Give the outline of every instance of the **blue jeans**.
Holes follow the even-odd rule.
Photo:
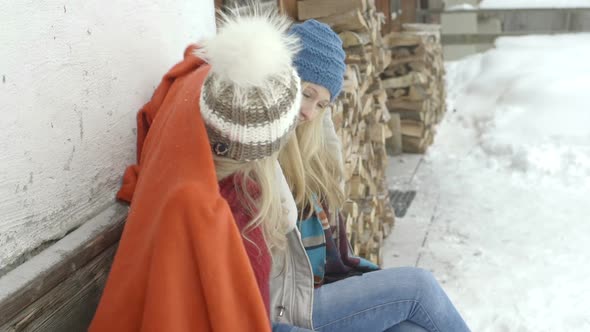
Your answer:
[[[375,332],[458,332],[469,331],[469,329],[445,293],[431,273],[423,269],[406,267],[388,269],[367,273],[361,276],[352,277],[333,283],[325,285],[315,290],[313,317],[314,325],[314,330],[325,332],[341,332],[352,331]],[[273,331],[305,332],[309,330],[281,325],[274,325]]]

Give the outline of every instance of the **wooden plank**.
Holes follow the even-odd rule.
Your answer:
[[[416,120],[408,119],[402,119],[401,122],[401,129],[402,135],[406,136],[417,137],[423,137],[426,135],[426,131],[427,129],[424,123],[420,121]]]
[[[387,137],[385,128],[386,126],[385,125],[380,123],[376,123],[376,124],[371,125],[369,129],[369,138],[372,142],[381,143],[385,143]]]
[[[363,33],[361,32],[357,33],[350,31],[345,31],[341,33],[340,32],[339,36],[343,43],[343,48],[347,48],[355,46],[360,46],[365,45],[369,43],[370,39],[369,35],[367,33]]]
[[[427,142],[426,138],[421,138],[406,136],[402,136],[403,146],[403,151],[407,153],[424,153],[428,147],[426,143]]]
[[[418,85],[424,85],[428,83],[428,76],[423,73],[417,72],[412,72],[408,74],[400,77],[386,79],[382,81],[382,87],[385,89],[393,89],[397,88],[413,86]]]
[[[297,0],[277,0],[277,4],[280,12],[292,18],[293,20],[297,20],[298,16],[298,11]]]
[[[357,218],[359,214],[358,204],[355,202],[351,200],[347,200],[349,201],[344,202],[342,209],[342,210],[345,214],[354,217],[352,218]]]
[[[348,30],[353,31],[369,31],[368,26],[363,14],[360,10],[354,10],[343,14],[322,18],[317,19],[327,24],[336,32],[340,32]]]
[[[352,10],[359,10],[363,12],[367,11],[367,0],[306,0],[304,1],[298,1],[297,5],[298,7],[298,19],[302,21],[313,18],[321,18],[345,13]]]
[[[115,244],[101,253],[91,261],[25,309],[17,314],[13,319],[0,328],[1,331],[11,330],[16,331],[53,331],[57,332],[62,331],[74,332],[87,330],[96,310],[115,254],[117,245]]]
[[[385,17],[385,21],[382,27],[381,28],[382,33],[387,33],[391,32],[392,28],[392,24],[391,13],[392,13],[391,6],[391,1],[389,0],[376,0],[376,5],[377,11],[383,13]]]
[[[422,112],[428,109],[429,105],[429,100],[423,101],[415,101],[401,100],[389,99],[387,102],[387,107],[390,111],[401,112],[407,111]]]
[[[400,65],[401,64],[405,64],[413,62],[427,62],[429,56],[425,53],[422,54],[413,56],[409,56],[395,59],[395,61],[393,58],[389,64],[389,67],[394,66]]]
[[[389,47],[410,46],[416,46],[424,42],[424,38],[416,34],[401,32],[394,32],[396,33],[391,33],[383,37],[384,44]]]
[[[401,9],[400,22],[403,26],[404,23],[413,23],[417,22],[417,0],[402,0],[401,3]]]
[[[114,203],[101,212],[74,231],[39,254],[0,278],[0,326],[4,325],[14,317],[66,279],[72,274],[119,240],[127,213],[127,206],[119,203]]]

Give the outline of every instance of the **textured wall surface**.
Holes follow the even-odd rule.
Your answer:
[[[49,241],[59,238],[113,201],[125,166],[135,160],[135,113],[148,99],[166,70],[181,59],[185,46],[215,33],[214,0],[174,1],[155,0],[147,1],[124,0],[113,2],[96,0],[76,1],[5,1],[0,4],[0,138],[0,276],[11,265],[18,264],[34,249]]]

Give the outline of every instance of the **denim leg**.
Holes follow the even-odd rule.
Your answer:
[[[402,322],[409,321],[421,327],[430,332],[460,332],[469,331],[467,326],[439,284],[430,272],[422,269],[409,267],[388,269],[367,273],[361,276],[352,277],[333,283],[325,285],[315,290],[313,319],[315,330],[326,332],[366,331],[371,332],[396,331],[389,329]]]
[[[288,324],[280,323],[272,323],[272,332],[314,332],[312,331],[304,328],[293,326]]]
[[[404,321],[390,328],[383,332],[429,332],[426,329],[416,324],[409,321]]]

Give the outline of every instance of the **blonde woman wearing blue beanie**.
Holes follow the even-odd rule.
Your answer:
[[[381,270],[375,265],[352,254],[338,210],[344,202],[342,148],[333,126],[329,106],[338,96],[342,88],[345,65],[341,39],[326,25],[314,20],[291,26],[290,33],[300,38],[301,50],[295,58],[294,63],[302,82],[302,99],[299,123],[295,134],[281,152],[279,158],[285,177],[291,189],[298,211],[297,227],[287,234],[287,250],[273,252],[273,271],[271,275],[271,319],[274,331],[314,331],[421,332],[463,332],[469,329],[439,284],[430,272],[414,267],[406,267]]]

